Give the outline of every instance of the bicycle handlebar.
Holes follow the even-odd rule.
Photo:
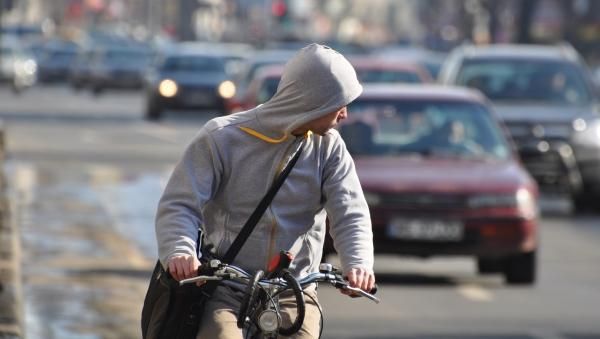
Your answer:
[[[372,290],[368,292],[362,290],[362,289],[350,286],[348,281],[344,279],[338,271],[332,267],[328,270],[311,273],[304,277],[297,279],[300,286],[303,288],[313,283],[324,282],[328,282],[338,289],[350,291],[377,303],[381,301],[373,295],[377,292],[377,286]],[[241,285],[246,286],[252,275],[237,266],[218,263],[210,263],[210,265],[219,265],[220,267],[215,271],[213,275],[201,275],[191,278],[185,279],[180,281],[180,285],[205,281],[231,281],[239,283]],[[265,288],[272,286],[278,286],[283,290],[291,289],[293,287],[282,278],[274,278],[272,279],[259,279],[257,283],[261,286]]]
[[[330,264],[320,264],[320,271],[309,274],[299,279],[295,278],[287,268],[283,268],[276,274],[265,274],[261,269],[252,275],[237,266],[224,264],[217,260],[210,260],[200,271],[198,276],[180,281],[180,285],[205,281],[220,281],[224,284],[245,292],[237,317],[237,326],[242,329],[249,321],[255,323],[267,337],[279,334],[286,336],[292,335],[301,329],[305,316],[305,304],[303,288],[311,284],[321,282],[329,282],[336,288],[341,290],[350,291],[350,297],[362,296],[379,304],[379,299],[373,295],[377,292],[377,286],[368,293],[351,285],[342,275],[340,270],[335,268]],[[281,326],[281,318],[277,307],[264,309],[257,313],[257,308],[263,303],[259,300],[265,299],[274,302],[272,298],[287,290],[293,290],[296,301],[297,314],[295,319],[288,328]]]

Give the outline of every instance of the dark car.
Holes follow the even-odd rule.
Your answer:
[[[37,79],[39,83],[66,83],[69,79],[70,68],[76,60],[78,47],[74,43],[66,41],[54,41],[45,43],[39,55],[37,73]]]
[[[226,70],[225,62],[220,53],[214,53],[183,49],[178,49],[168,53],[158,64],[156,68],[148,77],[147,90],[147,106],[146,117],[151,120],[159,119],[165,110],[176,109],[199,109],[214,110],[225,114],[227,101],[235,95],[236,88]]]
[[[90,85],[92,62],[94,59],[94,55],[99,51],[95,48],[81,48],[77,53],[75,60],[71,66],[69,70],[69,83],[73,89],[78,90],[89,87]]]
[[[424,257],[444,255],[476,256],[479,273],[503,273],[508,283],[532,284],[535,280],[538,240],[537,185],[520,164],[502,127],[494,117],[484,98],[475,91],[429,85],[366,85],[361,96],[348,106],[349,118],[339,125],[339,130],[355,162],[360,181],[370,209],[373,227],[375,253],[409,255]],[[330,242],[324,250],[329,254],[333,249]]]
[[[478,89],[490,99],[499,115],[508,127],[518,147],[521,158],[529,171],[540,185],[541,191],[571,195],[576,209],[585,209],[593,204],[600,195],[600,121],[599,98],[586,65],[574,49],[569,46],[497,45],[486,47],[469,46],[457,49],[448,59],[440,76],[440,81],[446,84],[462,85]]]
[[[144,81],[144,77],[152,59],[152,53],[149,48],[139,47],[112,46],[102,48],[94,53],[89,70],[89,84],[94,93],[98,94],[107,89],[138,89],[143,87]]]

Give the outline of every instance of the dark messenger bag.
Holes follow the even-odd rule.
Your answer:
[[[178,281],[171,277],[168,271],[164,269],[161,263],[157,261],[149,283],[142,310],[141,318],[142,338],[147,339],[196,339],[204,307],[218,285],[218,281],[210,281],[199,287],[194,284],[180,286]],[[221,261],[225,263],[231,263],[235,258],[244,243],[262,216],[297,161],[301,153],[303,142],[300,143],[289,161],[251,215]],[[210,249],[202,249],[201,263],[206,263],[211,257]],[[208,265],[202,265],[203,269],[199,274],[212,274],[208,269]],[[202,242],[200,231],[197,244]]]

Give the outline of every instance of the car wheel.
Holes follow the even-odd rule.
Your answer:
[[[14,82],[11,85],[11,89],[14,94],[18,95],[22,93],[23,89],[23,87],[18,84]]]
[[[594,210],[595,206],[596,196],[588,191],[585,191],[572,195],[573,212],[577,213],[584,212],[589,212]]]
[[[477,273],[484,275],[488,274],[501,273],[504,269],[505,260],[500,258],[493,258],[477,257]]]
[[[156,121],[160,119],[162,114],[162,110],[161,107],[155,104],[148,104],[146,114],[146,119],[152,121]]]
[[[506,260],[504,271],[505,279],[508,284],[531,284],[535,282],[536,274],[536,250],[531,252],[523,253],[509,256]]]

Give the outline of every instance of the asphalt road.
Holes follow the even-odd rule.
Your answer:
[[[27,338],[140,338],[139,316],[148,276],[156,255],[153,221],[157,201],[171,170],[186,144],[211,114],[201,112],[171,113],[159,124],[142,120],[143,100],[138,93],[109,93],[100,97],[74,92],[67,88],[55,87],[32,90],[16,97],[4,88],[0,88],[0,117],[5,123],[8,156],[6,169],[13,203],[13,218],[20,228],[22,245],[26,326]],[[376,305],[366,300],[346,298],[329,287],[321,287],[320,297],[325,310],[324,338],[392,338],[583,339],[600,338],[600,215],[570,215],[565,201],[544,199],[543,204],[539,281],[534,287],[509,287],[497,276],[477,277],[473,261],[467,258],[420,260],[402,257],[376,257],[376,269],[382,302]]]

